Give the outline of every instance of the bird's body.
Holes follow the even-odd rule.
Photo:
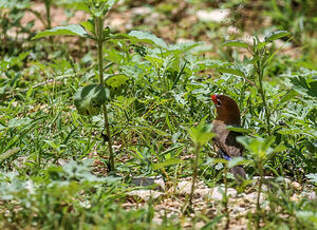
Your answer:
[[[228,125],[232,126],[241,127],[240,112],[238,106],[234,100],[227,96],[223,95],[211,95],[212,99],[216,106],[217,111],[217,115],[216,119],[212,122],[213,126],[213,132],[215,133],[215,137],[213,139],[213,143],[216,150],[224,159],[230,160],[234,157],[242,156],[243,151],[243,147],[240,143],[236,141],[236,137],[241,135],[240,133],[226,129]],[[246,178],[245,170],[240,166],[234,166],[231,170],[235,177],[240,180]]]

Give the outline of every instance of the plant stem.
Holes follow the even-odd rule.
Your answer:
[[[230,222],[230,218],[228,206],[228,198],[227,194],[228,188],[227,176],[228,170],[227,165],[225,165],[224,172],[224,181],[225,189],[223,198],[224,210],[226,217],[227,221],[226,222],[225,229],[229,229]]]
[[[270,136],[271,131],[270,124],[270,112],[269,112],[266,100],[265,92],[263,88],[263,82],[264,72],[264,68],[260,59],[258,62],[257,60],[257,70],[259,85],[259,90],[262,100],[265,111],[266,122],[267,128],[267,132]],[[257,54],[260,56],[261,56],[261,54]]]
[[[45,4],[46,16],[46,23],[47,23],[46,25],[46,29],[51,29],[51,17],[50,10],[51,0],[45,0]]]
[[[257,222],[256,225],[258,230],[260,227],[261,210],[260,203],[260,198],[262,190],[263,178],[263,173],[261,159],[260,162],[258,164],[258,168],[260,175],[260,177],[258,183],[258,190],[257,195],[256,208],[257,218]]]
[[[46,16],[46,29],[51,29],[51,13],[50,9],[51,5],[51,0],[45,0],[45,4]],[[50,36],[49,41],[53,46],[53,37]]]
[[[193,176],[191,190],[189,201],[190,208],[192,205],[192,200],[195,188],[195,185],[197,177],[198,171],[198,161],[200,148],[200,144],[196,144],[195,153],[195,160],[193,166]]]
[[[103,65],[103,41],[104,43],[103,32],[104,22],[102,18],[101,17],[97,17],[96,19],[95,17],[95,26],[96,24],[95,30],[97,38],[98,58],[98,66],[99,74],[100,84],[104,86]],[[107,108],[105,104],[103,104],[104,122],[104,130],[106,130],[108,143],[109,153],[110,151],[109,162],[109,168],[110,172],[115,170],[114,157],[112,146],[112,139],[110,131],[108,115],[107,110]]]

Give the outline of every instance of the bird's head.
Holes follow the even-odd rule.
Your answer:
[[[213,94],[215,95],[211,95],[211,98],[216,107],[217,113],[217,115],[216,120],[220,120],[224,122],[225,124],[230,125],[236,125],[240,126],[240,111],[238,106],[236,102],[231,98],[225,95],[221,95]]]

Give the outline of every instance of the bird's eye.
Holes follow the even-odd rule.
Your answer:
[[[222,104],[220,99],[218,97],[217,100],[216,106],[218,107],[222,106],[220,105]]]

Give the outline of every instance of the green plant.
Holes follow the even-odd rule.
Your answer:
[[[305,41],[305,35],[304,31],[313,31],[316,25],[316,21],[314,19],[314,13],[316,10],[316,5],[314,1],[310,0],[286,0],[282,1],[272,0],[266,4],[268,9],[263,14],[268,15],[272,18],[273,22],[279,29],[286,30],[291,32],[295,38],[295,42],[301,42]]]
[[[189,202],[189,206],[188,207],[190,211],[192,208],[192,201],[195,189],[195,186],[198,175],[198,163],[200,151],[202,146],[206,145],[208,142],[214,135],[211,131],[211,125],[206,125],[204,120],[200,122],[200,123],[197,127],[193,127],[189,130],[189,134],[193,142],[195,147],[194,148],[195,158],[193,163],[192,164],[193,171],[192,178],[192,184],[188,202]]]
[[[270,106],[268,105],[267,98],[263,82],[264,82],[265,73],[266,69],[271,63],[278,50],[272,50],[267,46],[275,40],[281,38],[286,37],[290,35],[287,31],[277,31],[267,35],[264,41],[260,41],[260,40],[257,36],[253,37],[253,44],[251,45],[245,42],[241,41],[225,41],[224,46],[246,48],[251,53],[252,57],[249,62],[253,67],[253,73],[258,77],[255,80],[251,73],[250,76],[246,76],[243,70],[238,68],[232,68],[227,66],[219,68],[220,71],[227,73],[233,74],[248,80],[254,85],[257,87],[257,90],[261,97],[262,101],[264,115],[266,123],[266,131],[268,135],[271,135],[271,115]],[[252,80],[256,81],[252,83]]]
[[[256,220],[257,225],[256,225],[258,230],[260,227],[260,218],[263,216],[260,200],[262,192],[262,188],[264,181],[264,171],[267,161],[271,156],[274,153],[276,153],[282,150],[283,146],[277,146],[275,149],[271,147],[273,143],[275,138],[273,137],[268,137],[264,139],[265,138],[257,137],[253,138],[249,137],[238,137],[237,140],[242,143],[247,150],[252,154],[253,161],[253,165],[259,175],[259,178],[257,182],[258,184],[256,204],[257,219]]]
[[[104,72],[103,45],[105,41],[117,38],[110,33],[110,27],[104,28],[104,21],[107,14],[116,1],[89,1],[89,3],[84,3],[92,17],[92,20],[85,22],[80,25],[73,25],[56,27],[52,29],[38,33],[33,39],[36,39],[47,36],[66,35],[74,35],[92,39],[96,42],[97,50],[99,85],[90,85],[80,90],[77,94],[75,101],[79,113],[89,115],[97,115],[99,112],[99,108],[102,107],[104,116],[104,131],[107,133],[103,135],[104,140],[108,142],[109,156],[109,162],[108,166],[110,171],[115,171],[115,166],[114,155],[112,147],[112,135],[110,131],[107,108],[105,104],[107,95],[109,95],[109,89],[105,88]],[[117,84],[117,81],[113,82],[111,78],[117,75],[111,75],[107,80],[111,88],[111,84]],[[126,78],[122,79],[119,85],[127,79]],[[93,92],[95,90],[97,94]]]

